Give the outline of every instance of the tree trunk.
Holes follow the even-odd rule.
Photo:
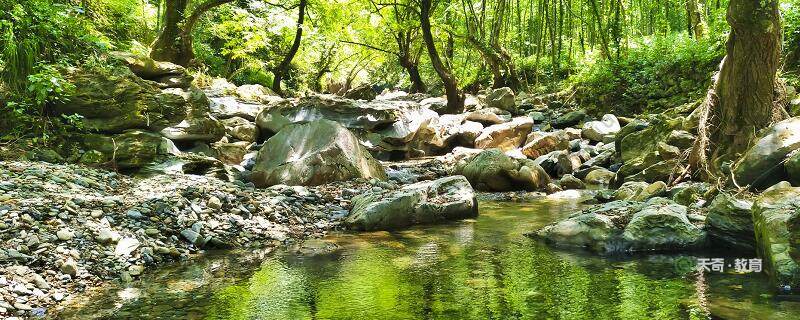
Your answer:
[[[420,0],[420,11],[421,27],[425,43],[432,65],[444,84],[447,100],[447,104],[446,113],[461,113],[464,109],[464,95],[458,87],[457,80],[445,66],[439,57],[433,37],[430,23],[431,5],[431,0]]]
[[[427,91],[427,88],[422,79],[419,71],[417,63],[413,62],[410,58],[401,56],[399,60],[400,65],[406,70],[410,78],[411,85],[410,89],[411,93],[422,93]]]
[[[703,8],[702,10],[702,5],[698,3],[698,0],[687,0],[686,4],[687,8],[687,20],[688,24],[687,28],[690,35],[697,39],[701,39],[705,36],[707,27],[705,22]]]
[[[152,59],[160,61],[168,61],[179,64],[185,59],[187,48],[183,48],[183,43],[180,39],[181,33],[181,26],[185,19],[185,11],[189,0],[166,0],[165,7],[163,27],[154,43],[152,45],[150,56]],[[191,51],[190,47],[187,51]]]
[[[743,152],[747,149],[759,130],[787,116],[782,107],[774,102],[779,98],[776,79],[776,73],[779,67],[781,48],[781,26],[778,0],[731,0],[726,18],[732,29],[726,46],[727,54],[722,63],[716,80],[703,107],[707,108],[700,120],[700,137],[695,144],[691,161],[696,168],[703,168],[713,175],[717,175],[717,171],[723,161],[734,159],[737,153]],[[706,155],[710,151],[710,158],[706,162]]]
[[[223,4],[233,2],[233,0],[209,0],[199,5],[187,19],[185,10],[186,11],[188,0],[167,0],[166,5],[164,27],[159,34],[158,39],[153,43],[150,57],[156,60],[172,62],[186,67],[194,58],[192,40],[192,32],[194,27],[199,19],[204,13],[213,8]]]
[[[288,53],[281,62],[273,71],[274,78],[273,80],[272,89],[276,94],[282,95],[280,83],[290,66],[291,62],[299,49],[302,35],[303,28],[302,28],[305,15],[305,9],[307,4],[307,0],[300,0],[298,17],[297,22],[297,27],[295,37],[292,45]]]

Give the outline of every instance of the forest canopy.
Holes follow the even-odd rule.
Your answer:
[[[291,94],[307,92],[344,92],[359,85],[444,95],[448,80],[443,83],[440,70],[451,76],[452,87],[468,92],[506,86],[531,94],[564,93],[587,109],[631,111],[659,110],[702,97],[724,53],[725,38],[730,29],[726,21],[727,1],[567,0],[461,0],[457,1],[377,0],[301,0],[277,3],[253,0],[108,0],[90,1],[68,0],[0,0],[0,30],[2,90],[5,110],[20,117],[41,111],[42,105],[62,98],[70,88],[61,75],[66,68],[90,65],[106,65],[107,52],[119,50],[145,54],[191,67],[197,75],[227,78],[235,84],[258,84]],[[795,0],[780,1],[784,22],[784,71],[790,80],[798,66],[800,34],[800,4]],[[431,34],[432,47],[426,47],[425,34]],[[420,15],[427,4],[429,20]]]

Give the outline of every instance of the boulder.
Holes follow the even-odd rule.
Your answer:
[[[358,86],[347,91],[344,95],[345,98],[357,100],[363,100],[370,101],[376,98],[377,94],[372,88],[369,84],[365,84]]]
[[[231,143],[219,142],[212,144],[212,148],[215,152],[217,160],[218,159],[224,163],[234,165],[239,165],[243,160],[245,155],[249,152],[248,148],[251,143],[246,141],[240,141]]]
[[[210,102],[210,109],[213,116],[219,119],[226,119],[236,117],[240,117],[251,121],[255,121],[257,116],[268,106],[260,103],[242,102],[231,96],[223,96],[221,97],[213,97],[209,98]],[[276,102],[276,104],[280,104],[280,102]]]
[[[660,115],[656,117],[648,124],[638,120],[633,121],[621,129],[616,136],[615,147],[623,163],[617,174],[626,181],[641,181],[652,182],[660,180],[668,181],[673,174],[682,172],[684,167],[679,158],[675,158],[668,155],[661,155],[667,150],[671,152],[675,149],[665,149],[664,144],[659,148],[660,144],[668,140],[673,131],[682,125],[682,118],[669,118]]]
[[[466,120],[478,122],[489,125],[505,123],[506,122],[511,121],[512,117],[511,114],[506,111],[496,108],[483,108],[467,113]]]
[[[784,166],[786,172],[789,180],[794,186],[800,186],[800,151],[794,151],[789,155],[785,161]]]
[[[800,217],[800,188],[789,187],[787,188],[778,188],[763,192],[754,202],[752,207],[753,225],[755,235],[756,249],[764,267],[773,285],[786,291],[795,290],[800,287]]]
[[[515,112],[516,110],[515,96],[513,91],[507,87],[503,87],[492,90],[487,96],[486,99],[488,107],[493,108],[497,108],[511,112]]]
[[[619,122],[615,116],[611,114],[605,114],[600,121],[591,121],[584,123],[581,135],[585,138],[594,141],[602,142],[606,135],[615,134],[620,131],[621,127]]]
[[[706,235],[703,230],[689,221],[686,207],[675,203],[650,201],[646,207],[634,214],[622,233],[622,237],[626,243],[626,247],[631,251],[670,250],[677,250],[698,248],[705,244]]]
[[[502,191],[525,190],[530,191],[539,190],[545,188],[550,181],[549,175],[539,165],[528,159],[515,159],[508,156],[498,149],[492,149],[483,151],[468,161],[461,167],[456,169],[456,173],[464,175],[477,190],[486,191]]]
[[[383,168],[358,141],[357,137],[340,124],[329,120],[317,120],[308,123],[289,125],[264,143],[257,156],[252,176],[252,182],[258,186],[270,186],[278,184],[295,185],[318,185],[338,181],[360,178],[375,178],[383,180],[387,178]]]
[[[630,181],[622,184],[614,193],[614,198],[617,200],[630,200],[636,198],[649,184],[645,182],[637,181]]]
[[[577,111],[572,111],[565,114],[555,119],[551,123],[552,128],[560,129],[570,127],[579,124],[586,116],[586,112],[583,110],[575,110]]]
[[[569,134],[564,129],[550,133],[545,133],[536,137],[533,132],[529,137],[529,141],[522,147],[522,153],[532,160],[555,151],[568,150],[570,138]]]
[[[110,52],[110,56],[119,60],[126,64],[131,71],[136,75],[147,80],[156,80],[164,78],[165,76],[189,76],[189,83],[192,77],[187,75],[185,68],[179,65],[170,62],[160,61],[156,61],[145,55],[141,55],[128,52],[114,51]]]
[[[712,185],[704,182],[684,182],[674,186],[670,190],[670,194],[673,201],[686,206],[690,206],[694,205],[698,206],[702,206],[706,200],[711,198],[714,194],[708,194],[716,190]]]
[[[183,142],[192,142],[196,141],[205,142],[214,142],[220,140],[225,134],[225,129],[223,125],[210,114],[209,101],[205,94],[199,90],[191,90],[188,92],[180,92],[187,102],[187,114],[185,119],[176,125],[165,128],[160,131],[162,135],[174,141]]]
[[[244,101],[262,103],[267,103],[281,99],[271,90],[259,84],[247,84],[239,86],[235,89],[235,93],[238,98]]]
[[[111,135],[89,134],[84,135],[80,138],[82,146],[94,155],[91,162],[96,163],[108,163],[112,166],[124,169],[138,168],[142,167],[156,159],[160,155],[166,155],[175,152],[174,144],[170,141],[157,134],[138,130],[132,130],[119,134]]]
[[[451,176],[436,180],[420,182],[405,186],[398,190],[385,190],[358,195],[352,199],[353,207],[346,221],[351,228],[358,230],[394,230],[411,225],[417,224],[434,223],[443,221],[476,217],[478,213],[478,208],[473,189],[465,177],[461,176]]]
[[[228,134],[233,138],[237,140],[250,142],[254,142],[258,139],[259,135],[258,127],[254,123],[247,120],[243,118],[237,117],[232,117],[234,118],[225,119],[221,121],[225,127]]]
[[[558,182],[558,184],[561,188],[565,190],[570,189],[581,189],[585,188],[585,186],[583,182],[579,179],[570,174],[566,174],[560,178]]]
[[[581,247],[600,253],[608,253],[626,251],[671,251],[698,248],[705,244],[705,234],[700,228],[689,221],[685,207],[665,199],[656,198],[644,203],[632,201],[620,200],[594,206],[573,215],[565,219],[547,226],[530,235],[543,239],[548,243],[556,246]]]
[[[612,180],[615,177],[615,173],[603,168],[599,168],[593,170],[588,173],[584,179],[584,183],[591,185],[608,185]]]
[[[788,179],[788,175],[782,163],[791,152],[800,148],[800,117],[795,117],[780,122],[765,130],[754,144],[745,152],[743,157],[733,166],[733,174],[739,186],[750,186],[756,189],[764,189],[780,181]]]
[[[119,133],[131,129],[142,129],[157,131],[180,122],[186,117],[186,101],[179,95],[172,92],[163,92],[154,83],[146,81],[133,74],[128,68],[119,67],[106,70],[97,70],[79,69],[66,75],[69,82],[75,86],[75,91],[66,99],[54,102],[51,109],[56,115],[66,115],[77,114],[83,117],[83,126],[88,130],[106,133]]]
[[[530,132],[533,126],[533,121],[530,117],[525,116],[512,119],[512,121],[505,123],[493,125],[485,128],[475,140],[475,147],[483,149],[499,148],[505,151],[517,148],[521,146]]]
[[[706,217],[706,229],[710,240],[713,244],[724,247],[728,247],[732,246],[744,250],[753,250],[755,246],[754,230],[752,210],[752,202],[735,198],[734,196],[728,193],[722,192],[717,195],[711,202],[708,209],[708,213]]]

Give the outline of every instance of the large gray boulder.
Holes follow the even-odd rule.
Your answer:
[[[425,181],[405,186],[398,190],[385,190],[377,192],[372,192],[354,197],[352,201],[353,205],[350,215],[346,221],[351,228],[359,230],[394,230],[416,224],[434,223],[442,221],[476,217],[478,213],[477,202],[472,188],[466,178],[462,176],[451,176],[432,181]]]
[[[623,166],[617,171],[617,175],[625,181],[641,181],[652,182],[660,180],[669,181],[672,176],[683,171],[684,167],[679,158],[674,153],[669,152],[672,148],[665,148],[673,132],[681,127],[683,118],[668,118],[664,116],[658,116],[648,123],[637,120],[633,121],[624,127],[616,134],[615,147],[619,156],[623,162]]]
[[[783,162],[791,152],[800,148],[800,117],[795,117],[780,122],[765,130],[755,143],[734,166],[733,173],[738,185],[743,186],[749,185],[757,189],[764,189],[780,181],[787,180],[788,176],[784,167]]]
[[[176,125],[165,128],[160,131],[162,135],[176,142],[194,142],[196,141],[209,143],[220,140],[225,134],[225,128],[223,124],[210,114],[210,103],[205,93],[197,89],[186,90],[188,91],[176,90],[172,90],[177,94],[181,95],[187,103],[187,113],[185,119]]]
[[[375,178],[383,180],[387,178],[383,168],[359,142],[356,136],[338,123],[327,120],[319,120],[308,123],[289,125],[265,142],[258,153],[252,176],[252,183],[261,187],[279,184],[294,185],[318,185],[338,181],[360,178]]]
[[[505,154],[500,149],[491,149],[483,151],[469,160],[464,162],[462,166],[456,169],[457,173],[464,175],[477,190],[486,191],[505,191],[524,190],[531,191],[540,190],[546,187],[550,182],[550,177],[544,169],[533,161],[528,159],[518,159],[512,158]]]
[[[749,250],[753,250],[755,245],[753,220],[752,211],[753,202],[735,198],[732,194],[722,192],[715,197],[709,206],[708,213],[706,219],[706,229],[710,239],[714,244],[727,247],[731,246],[742,249]]]

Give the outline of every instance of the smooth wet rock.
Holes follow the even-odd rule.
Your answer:
[[[377,178],[383,180],[387,179],[384,169],[359,142],[355,135],[342,126],[335,122],[327,120],[319,120],[309,123],[292,125],[282,130],[266,142],[259,152],[251,179],[258,186],[269,186],[278,184],[299,185],[318,185],[330,182],[346,180],[357,178]]]
[[[346,223],[357,230],[393,230],[415,224],[433,223],[448,220],[476,217],[478,213],[477,202],[472,188],[466,178],[462,176],[453,176],[431,181],[421,182],[405,186],[398,190],[390,190],[373,192],[357,196],[352,200],[353,207]]]
[[[123,168],[140,168],[153,161],[160,155],[164,155],[169,154],[171,149],[174,145],[167,139],[157,134],[143,131],[133,130],[122,133],[109,136],[97,134],[88,134],[84,135],[80,138],[83,146],[88,150],[93,150],[103,155],[102,156],[94,155],[95,159],[91,162],[103,163],[107,163],[114,167]]]

